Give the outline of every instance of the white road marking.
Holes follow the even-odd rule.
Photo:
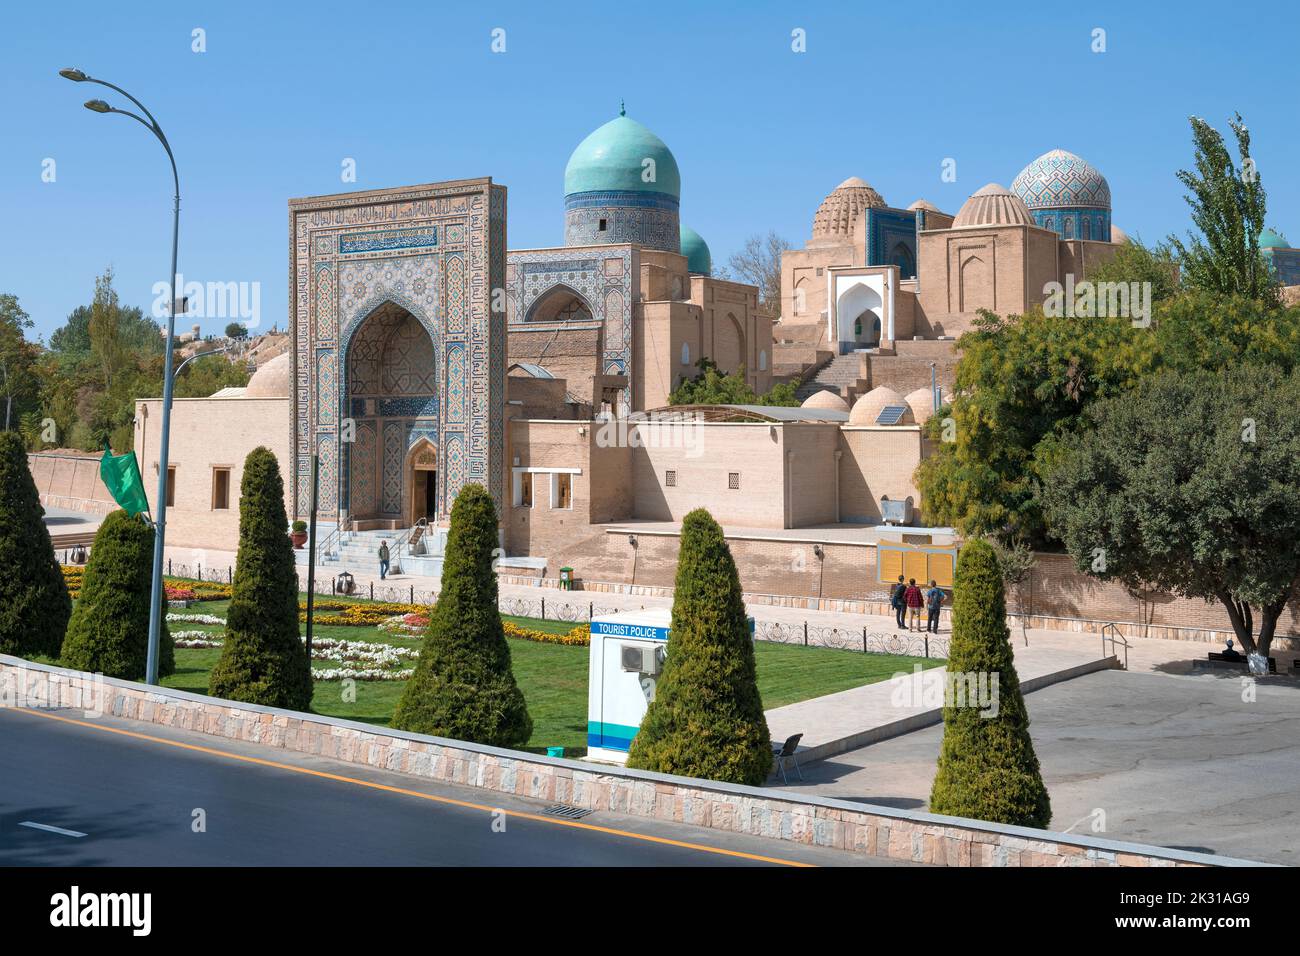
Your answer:
[[[23,821],[18,826],[22,826],[76,838],[87,837],[86,833],[43,824],[29,821]]]

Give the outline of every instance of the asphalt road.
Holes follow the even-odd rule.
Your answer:
[[[1032,738],[1051,800],[1055,830],[1289,865],[1300,865],[1300,687],[1284,676],[1262,680],[1248,695],[1241,676],[1182,676],[1104,670],[1026,694]],[[806,766],[802,783],[791,778],[789,790],[807,789],[825,796],[922,811],[927,807],[944,728],[934,726]]]
[[[574,825],[520,814],[540,814],[544,805],[472,789],[438,786],[410,776],[107,717],[75,723],[32,712],[4,709],[0,711],[0,865],[165,865],[450,866],[467,865],[712,866],[805,864],[858,865],[868,862],[857,855],[602,812],[593,813]]]

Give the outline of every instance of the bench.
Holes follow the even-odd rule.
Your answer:
[[[1192,670],[1237,670],[1244,671],[1248,670],[1248,662],[1243,655],[1238,659],[1226,658],[1223,652],[1209,652],[1207,660],[1192,660]],[[1268,674],[1277,674],[1276,658],[1268,657]]]

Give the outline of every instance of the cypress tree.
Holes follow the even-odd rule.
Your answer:
[[[239,547],[222,655],[210,675],[209,694],[218,697],[262,705],[308,711],[313,691],[310,661],[299,633],[299,601],[293,549],[288,535],[283,483],[276,458],[266,447],[257,447],[246,458],[241,482]]]
[[[946,675],[953,684],[970,688],[972,676],[983,675],[997,682],[996,714],[985,702],[945,698],[944,735],[930,799],[930,812],[1001,823],[1046,828],[1051,820],[1050,804],[1030,735],[1027,711],[1015,669],[1007,624],[1002,578],[994,549],[986,541],[972,540],[961,549],[954,581],[953,631]]]
[[[629,767],[750,785],[761,785],[773,766],[770,738],[757,685],[755,656],[736,566],[720,527],[706,509],[695,509],[683,521],[667,658],[657,688],[629,752]]]
[[[154,530],[141,518],[119,510],[108,514],[98,529],[84,575],[82,585],[62,647],[62,662],[72,668],[130,680],[144,679],[146,673]],[[173,644],[164,619],[160,633],[159,674],[164,677],[174,671]]]
[[[71,601],[43,519],[44,511],[27,463],[26,452],[21,438],[17,432],[2,432],[0,436],[0,570],[0,653],[27,656],[37,655],[58,656],[71,612]]]
[[[418,663],[394,714],[393,726],[404,730],[504,747],[522,747],[532,735],[532,722],[512,671],[510,653],[498,607],[498,581],[491,562],[498,543],[498,519],[494,501],[482,485],[469,483],[460,491],[453,504],[439,596],[431,612]]]

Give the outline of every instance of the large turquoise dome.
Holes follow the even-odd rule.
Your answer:
[[[1111,199],[1109,185],[1101,173],[1080,157],[1064,150],[1054,149],[1036,159],[1024,168],[1011,184],[1011,191],[1019,197],[1030,210],[1065,207],[1091,207],[1110,211]]]
[[[603,191],[660,193],[679,199],[681,184],[679,169],[675,157],[663,141],[645,126],[621,113],[618,117],[601,126],[586,137],[572,153],[565,170],[565,195]],[[646,169],[654,169],[653,181],[646,182]],[[653,167],[646,163],[653,160]]]
[[[1105,177],[1094,167],[1077,155],[1061,149],[1053,149],[1028,164],[1012,181],[1010,191],[1026,205],[1038,227],[1055,231],[1066,240],[1080,239],[1109,242],[1111,225],[1111,192]]]
[[[680,229],[680,242],[681,254],[687,258],[688,273],[711,276],[711,254],[708,245],[701,236],[688,226],[682,225]]]

